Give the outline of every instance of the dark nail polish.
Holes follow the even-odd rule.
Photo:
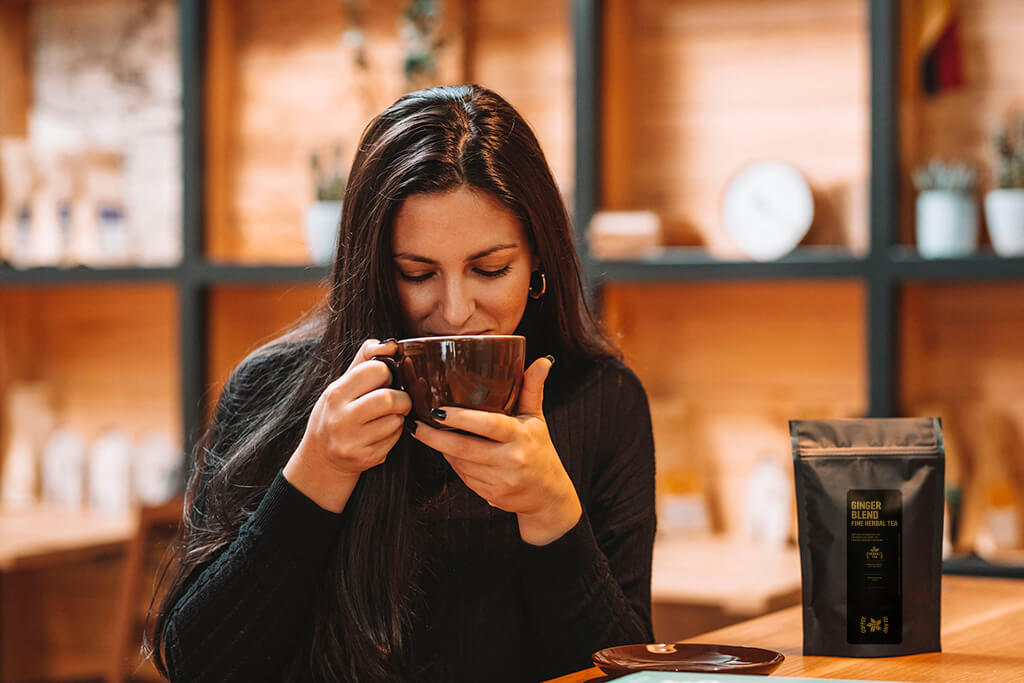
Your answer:
[[[405,422],[405,429],[410,435],[415,434],[418,426],[416,421],[410,419]]]
[[[435,408],[430,411],[431,417],[436,420],[441,421],[445,420],[447,416],[445,411],[443,409]]]
[[[397,339],[393,338],[388,338],[381,342],[381,344],[385,344],[397,342]]]
[[[554,356],[549,354],[546,357],[550,362],[553,365],[555,363],[555,359]]]

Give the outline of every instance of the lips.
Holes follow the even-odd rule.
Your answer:
[[[434,331],[425,331],[423,336],[476,336],[489,334],[489,330],[484,330],[482,331],[446,331],[442,332]]]

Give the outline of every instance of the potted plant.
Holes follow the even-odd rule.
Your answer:
[[[405,44],[406,52],[403,67],[407,88],[416,89],[430,85],[436,75],[438,54],[445,42],[440,34],[441,14],[441,6],[437,0],[407,0],[400,26],[400,34]]]
[[[925,166],[917,168],[913,175],[913,182],[919,192],[916,204],[916,230],[918,251],[923,258],[953,258],[967,255],[976,250],[978,241],[978,209],[974,193],[977,183],[977,172],[970,166],[964,163],[933,160]]]
[[[985,198],[985,215],[989,233],[995,252],[1002,256],[1024,256],[1024,114],[1015,120],[1016,132],[1003,128],[994,133],[993,140],[997,155],[996,178],[997,188],[989,191]]]
[[[335,250],[340,222],[342,203],[346,185],[345,177],[341,174],[341,145],[336,145],[333,171],[327,174],[322,169],[318,154],[314,152],[311,156],[311,164],[316,187],[316,201],[307,206],[304,215],[304,226],[305,236],[312,260],[317,265],[327,265],[331,263]]]

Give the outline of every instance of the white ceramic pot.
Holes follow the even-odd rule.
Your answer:
[[[1020,188],[992,189],[985,197],[985,213],[989,235],[996,253],[1003,257],[1024,256],[1024,189]]]
[[[313,263],[317,265],[329,265],[332,261],[336,247],[342,207],[342,201],[316,201],[306,207],[304,214],[304,231],[307,244]]]
[[[973,195],[963,192],[943,190],[927,190],[919,193],[916,204],[917,224],[916,228],[918,253],[924,258],[953,258],[969,255],[977,249],[978,239],[978,208]]]

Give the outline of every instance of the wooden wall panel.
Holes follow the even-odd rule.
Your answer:
[[[27,2],[23,0],[0,0],[0,136],[15,136],[22,137],[27,135],[27,116],[30,98],[30,88],[28,62],[28,21]]]
[[[1024,344],[1024,283],[978,283],[974,284],[924,285],[905,287],[903,294],[904,315],[902,355],[902,400],[905,405],[934,400],[992,401],[1002,403],[1024,400]]]
[[[222,0],[208,4],[205,74],[205,180],[206,184],[204,202],[205,220],[204,243],[207,257],[221,260],[233,260],[232,253],[239,238],[234,208],[235,196],[234,152],[237,142],[235,131],[237,123],[239,100],[235,54],[234,3]]]
[[[959,17],[965,86],[927,98],[920,90],[917,55],[915,50],[920,3],[903,0],[902,17],[907,28],[905,32],[904,69],[902,105],[904,176],[908,179],[913,167],[934,157],[971,161],[983,171],[981,193],[992,187],[993,151],[990,140],[991,130],[1004,123],[1011,112],[1024,113],[1024,71],[1019,67],[1024,61],[1024,4],[1016,0],[974,0],[954,4]],[[913,191],[908,181],[904,187],[911,199],[904,202],[906,223],[900,237],[906,243],[913,243]]]
[[[9,413],[9,397],[8,392],[10,385],[16,381],[38,377],[42,359],[32,352],[33,340],[26,332],[32,316],[32,308],[30,300],[20,291],[0,290],[0,466],[5,460],[11,437],[17,426],[11,423],[13,418]]]
[[[1024,355],[1021,351],[1024,334],[1024,283],[980,283],[976,284],[921,285],[904,288],[902,295],[904,310],[901,351],[901,409],[904,413],[942,416],[947,445],[947,487],[959,489],[964,499],[963,532],[957,546],[964,552],[990,549],[999,536],[988,529],[989,515],[1014,510],[1002,522],[1012,526],[1009,545],[1024,546]]]
[[[42,380],[51,384],[60,422],[80,430],[88,441],[96,438],[105,427],[117,427],[136,437],[157,428],[177,440],[181,432],[179,411],[180,381],[177,333],[177,298],[173,287],[161,285],[85,285],[77,287],[10,290],[3,292],[0,323],[5,329],[3,350],[9,361],[7,381]]]
[[[649,209],[660,213],[669,244],[706,246],[719,255],[737,254],[720,223],[720,201],[727,183],[743,165],[759,159],[774,158],[790,161],[806,175],[816,195],[816,219],[806,243],[841,244],[863,251],[868,241],[866,215],[869,138],[868,50],[866,4],[858,0],[782,0],[764,3],[751,0],[615,0],[608,4],[606,46],[608,53],[604,105],[610,115],[605,123],[602,204],[607,209]]]
[[[768,458],[789,478],[791,471],[787,420],[796,418],[858,416],[867,411],[863,290],[859,284],[839,282],[768,282],[671,285],[610,285],[605,288],[605,323],[649,392],[658,461],[659,492],[685,493],[691,490],[703,491],[709,501],[712,526],[719,531],[736,532],[741,521],[747,477],[760,459]]]
[[[782,400],[803,397],[834,401],[841,389],[843,403],[865,399],[863,304],[860,284],[837,282],[770,282],[762,283],[722,283],[671,285],[609,285],[606,289],[606,315],[623,348],[652,393],[659,395],[684,395],[696,402]]]
[[[316,150],[330,162],[335,143],[342,144],[344,172],[348,170],[360,134],[371,117],[390,104],[407,89],[402,72],[403,49],[396,30],[401,4],[398,0],[364,3],[368,69],[356,68],[353,51],[342,39],[348,25],[343,3],[327,0],[285,4],[272,0],[236,0],[231,7],[212,10],[207,73],[214,77],[207,89],[214,99],[206,115],[213,125],[210,143],[216,152],[209,190],[215,204],[208,228],[208,254],[212,259],[245,262],[307,263],[309,259],[301,224],[303,208],[316,197],[310,165],[310,154]],[[459,25],[459,3],[448,3],[445,23],[448,40],[439,61],[438,83],[459,80],[461,46],[452,28]],[[231,92],[234,98],[217,94]]]
[[[240,0],[210,7],[207,74],[209,78],[207,120],[209,128],[207,252],[212,259],[245,262],[305,263],[309,258],[301,227],[303,209],[315,196],[309,155],[316,150],[331,163],[334,143],[342,144],[344,171],[348,170],[358,140],[367,122],[409,88],[402,74],[403,47],[395,31],[402,3],[397,0],[366,3],[367,70],[356,67],[353,50],[342,39],[348,23],[342,4],[331,0],[284,4],[270,0]],[[521,110],[538,134],[565,195],[572,193],[573,99],[571,45],[567,4],[531,0],[527,5],[465,0],[444,3],[444,37],[436,83],[479,82],[499,91]]]
[[[564,197],[568,200],[574,192],[574,73],[569,2],[545,2],[540,0],[512,3],[495,0],[471,0],[467,3],[473,7],[472,24],[473,47],[465,79],[495,90],[518,109],[536,133]]]
[[[314,284],[283,287],[268,286],[218,287],[210,293],[209,352],[209,379],[211,395],[215,400],[233,368],[251,351],[285,331],[304,314],[314,308],[326,295],[326,289]]]

